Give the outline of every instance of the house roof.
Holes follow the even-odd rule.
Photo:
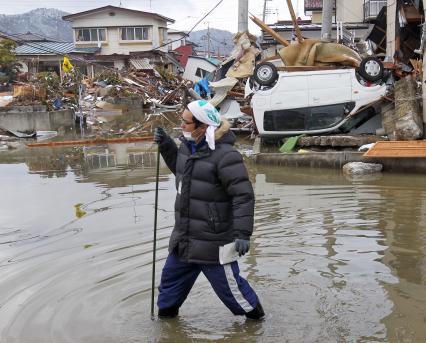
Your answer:
[[[63,55],[73,53],[78,53],[93,54],[100,50],[96,47],[82,48],[76,48],[73,42],[27,42],[16,48],[15,51],[16,55]]]
[[[77,18],[107,10],[124,11],[155,17],[164,20],[168,22],[173,23],[175,22],[175,20],[161,15],[156,13],[142,11],[130,9],[115,6],[107,5],[109,6],[105,6],[86,11],[76,13],[69,15],[67,15],[62,17],[63,20],[72,21]]]
[[[168,28],[168,34],[177,34],[188,35],[188,31],[177,30],[170,28]]]
[[[191,58],[204,60],[210,63],[216,67],[220,64],[220,61],[214,58],[208,58],[200,56],[196,56],[192,55],[187,57],[190,58]]]
[[[28,31],[27,33],[22,33],[11,35],[14,37],[18,40],[20,41],[37,42],[58,42],[58,40],[57,40],[43,36],[39,34]]]
[[[7,39],[11,40],[16,41],[16,40],[17,39],[12,36],[4,32],[1,32],[0,30],[0,38]]]
[[[15,51],[16,55],[46,55],[67,54],[74,50],[74,43],[50,42],[39,42],[35,43],[29,42],[17,47]]]

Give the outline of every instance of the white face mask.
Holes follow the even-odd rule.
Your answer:
[[[190,141],[194,141],[194,138],[192,136],[192,132],[183,131],[183,136],[184,136],[186,140]]]

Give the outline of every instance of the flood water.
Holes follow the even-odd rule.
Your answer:
[[[241,259],[240,268],[260,296],[267,315],[263,322],[254,322],[233,316],[218,299],[203,276],[198,279],[178,318],[166,321],[150,318],[151,272],[155,178],[155,153],[143,144],[123,144],[100,147],[78,148],[43,148],[0,153],[0,343],[137,342],[425,342],[426,332],[426,179],[423,175],[386,174],[365,179],[348,179],[336,170],[294,169],[248,164],[256,195],[255,226],[250,255]],[[173,225],[174,177],[163,165],[160,178],[157,266],[157,285],[167,252],[167,243]]]

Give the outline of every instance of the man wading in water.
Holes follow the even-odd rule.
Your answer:
[[[249,240],[253,230],[254,194],[241,154],[234,148],[235,136],[230,130],[230,124],[225,120],[221,120],[218,111],[204,99],[189,103],[182,115],[182,128],[183,132],[182,143],[179,148],[160,126],[155,129],[154,138],[167,165],[176,177],[175,225],[169,243],[169,254],[162,272],[157,304],[159,317],[174,317],[178,315],[179,309],[188,295],[200,272],[204,273],[218,296],[234,315],[243,315],[251,319],[262,319],[264,312],[256,294],[247,281],[239,275],[239,267],[236,261],[223,265],[219,264],[219,246],[234,242],[240,257],[249,251]]]

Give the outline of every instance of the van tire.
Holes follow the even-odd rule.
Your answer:
[[[269,62],[265,62],[259,64],[255,67],[253,75],[254,79],[259,85],[264,86],[269,86],[273,84],[277,79],[278,77],[278,73],[277,69],[274,64],[273,64]]]
[[[364,58],[361,62],[359,67],[358,70],[359,75],[365,80],[367,81],[374,82],[378,81],[382,79],[384,75],[384,68],[383,64],[378,58],[371,56]]]

